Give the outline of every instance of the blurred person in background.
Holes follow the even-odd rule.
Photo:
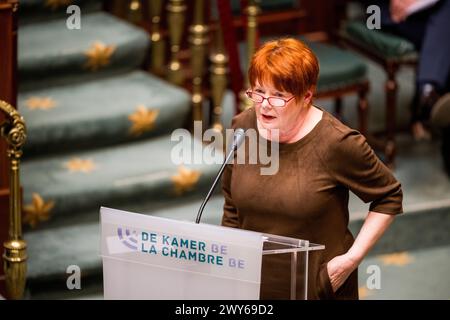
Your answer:
[[[449,39],[450,25],[450,0],[374,0],[370,1],[364,0],[365,5],[374,4],[381,8],[381,24],[382,30],[404,37],[413,43],[419,53],[419,61],[416,78],[415,91],[411,109],[412,113],[411,124],[412,134],[416,140],[430,139],[431,135],[430,131],[434,131],[442,136],[442,145],[441,149],[446,172],[450,177],[450,43]]]

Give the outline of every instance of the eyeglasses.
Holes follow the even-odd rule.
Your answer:
[[[296,96],[293,96],[287,100],[282,98],[276,97],[265,97],[260,94],[254,92],[250,90],[249,90],[247,91],[246,92],[246,96],[251,100],[254,102],[258,103],[262,103],[263,101],[267,99],[268,103],[273,107],[283,107],[291,100]]]

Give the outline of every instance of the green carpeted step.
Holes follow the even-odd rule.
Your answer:
[[[450,246],[446,245],[417,250],[396,252],[391,254],[377,256],[364,259],[359,268],[359,276],[360,300],[366,300],[449,300],[450,298],[450,278],[448,275],[448,267],[450,263]],[[379,287],[374,287],[375,282],[374,279],[378,268],[379,278]],[[97,290],[97,299],[103,297]]]
[[[63,18],[67,19],[72,11],[68,15],[66,11],[70,5],[75,5],[79,7],[81,15],[94,11],[98,11],[102,9],[102,2],[98,0],[19,0],[19,24],[22,25],[48,20]]]
[[[45,216],[49,211],[50,219],[62,219],[66,216],[70,217],[73,213],[93,209],[97,209],[101,206],[134,205],[145,203],[155,205],[163,205],[170,201],[178,201],[186,197],[205,193],[218,169],[219,165],[204,162],[215,163],[222,160],[222,155],[219,151],[215,155],[206,149],[202,150],[198,148],[192,152],[191,164],[185,163],[184,167],[174,163],[171,154],[181,142],[171,140],[170,134],[153,139],[89,151],[24,161],[21,167],[21,181],[24,191],[24,211],[29,212],[28,217]],[[53,209],[47,210],[46,203],[54,203]],[[204,157],[205,161],[198,161],[194,157]],[[218,160],[210,158],[216,156]]]
[[[91,147],[126,141],[130,141],[171,132],[177,128],[182,127],[190,109],[190,97],[187,91],[174,86],[147,73],[139,71],[134,71],[112,77],[106,77],[86,82],[27,91],[19,93],[19,107],[27,125],[28,136],[24,151],[25,157],[36,154],[46,154],[66,148],[73,150],[78,147]]]
[[[63,77],[73,81],[76,74],[82,77],[90,76],[94,77],[102,73],[120,70],[130,70],[142,65],[149,45],[149,37],[144,31],[106,13],[99,12],[82,14],[81,30],[71,30],[66,27],[66,19],[62,19],[47,21],[25,25],[19,27],[18,48],[18,62],[19,78],[21,88],[27,82],[46,79]]]
[[[80,267],[83,278],[91,282],[101,282],[102,267],[100,253],[100,241],[99,210],[88,212],[94,217],[95,221],[82,223],[44,230],[31,231],[24,234],[28,245],[28,285],[33,293],[44,290],[48,284],[52,283],[53,289],[65,290],[66,269],[70,265],[76,265]],[[150,204],[143,204],[131,212],[136,212],[178,220],[194,221],[202,199],[198,198],[197,200],[181,204],[175,201],[171,207],[156,210],[152,209]],[[201,222],[211,224],[220,224],[221,217],[223,210],[223,197],[214,195],[210,200],[205,208]],[[128,207],[122,209],[131,211]]]
[[[27,279],[28,284],[32,289],[34,284],[41,284],[47,282],[52,282],[63,279],[66,274],[67,267],[71,265],[76,265],[80,267],[82,272],[83,277],[88,277],[94,274],[98,275],[101,267],[99,246],[100,242],[100,233],[99,224],[93,224],[70,226],[60,228],[27,233],[25,235],[25,239],[27,243],[28,262]]]

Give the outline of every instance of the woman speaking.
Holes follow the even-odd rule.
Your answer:
[[[309,260],[308,299],[358,299],[357,267],[368,252],[389,226],[396,214],[402,213],[402,194],[401,185],[393,176],[390,171],[377,157],[360,133],[344,125],[330,114],[312,103],[319,72],[318,60],[312,51],[302,42],[289,38],[267,42],[254,54],[248,72],[250,84],[247,95],[254,103],[253,107],[241,113],[233,119],[232,127],[256,130],[259,141],[272,142],[275,136],[279,154],[279,169],[274,175],[262,175],[260,169],[263,164],[235,163],[227,165],[222,178],[222,188],[225,200],[222,225],[226,226],[303,239],[325,245],[325,249],[311,254]],[[263,264],[260,299],[289,299],[289,273],[281,270],[289,270],[290,259],[276,255]],[[350,190],[371,207],[358,235],[355,240],[348,228],[349,220],[348,200]]]

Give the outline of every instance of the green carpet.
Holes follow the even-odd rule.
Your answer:
[[[139,201],[154,202],[171,199],[175,199],[191,190],[182,190],[177,195],[177,186],[172,180],[174,176],[179,175],[178,166],[174,165],[171,159],[171,149],[177,142],[171,142],[170,134],[149,140],[88,151],[35,159],[24,162],[21,169],[22,184],[25,191],[24,198],[25,203],[32,203],[32,193],[38,193],[45,201],[54,201],[55,205],[52,211],[52,219],[56,219],[60,215],[87,209],[98,208],[102,205],[109,206]],[[186,165],[187,169],[199,175],[192,187],[193,192],[208,191],[198,187],[210,184],[215,174],[219,170],[217,165]]]
[[[66,277],[66,269],[68,265],[73,264],[78,265],[83,272],[83,281],[88,280],[92,276],[96,277],[102,273],[102,267],[100,253],[100,226],[98,222],[99,213],[94,211],[91,214],[96,216],[97,222],[82,223],[56,228],[52,228],[30,232],[26,236],[29,254],[29,265],[28,280],[31,288],[36,294],[45,288],[45,282],[50,282],[54,285],[64,286]],[[148,203],[133,206],[137,212],[179,220],[194,221],[201,201],[197,200],[183,203],[173,204],[169,211],[165,208],[154,211]],[[204,211],[202,218],[202,223],[219,224],[221,217],[220,213],[223,204],[220,195],[211,199]]]
[[[189,113],[190,96],[185,92],[155,77],[141,71],[134,71],[112,77],[105,77],[81,83],[69,84],[62,86],[56,86],[22,92],[19,96],[19,108],[27,123],[28,137],[25,147],[25,156],[51,151],[59,151],[65,146],[72,150],[78,146],[96,146],[140,139],[167,133],[182,126]],[[147,109],[156,116],[152,126],[146,131],[133,133],[133,123],[128,117],[137,112],[141,106]],[[51,99],[54,106],[48,109],[33,108],[33,99]]]
[[[450,300],[450,278],[448,275],[448,267],[450,260],[450,246],[438,246],[431,248],[398,252],[387,255],[374,256],[364,260],[360,266],[359,271],[359,287],[360,299],[365,300],[446,300]],[[380,278],[379,287],[373,287],[370,276],[374,274],[374,266],[379,268],[380,272]]]
[[[153,214],[158,209],[160,215],[165,215],[178,205],[182,217],[194,219],[198,208],[182,206],[187,201],[198,201],[206,194],[219,165],[194,164],[176,165],[171,157],[172,147],[178,142],[170,140],[172,131],[185,125],[190,117],[190,93],[139,69],[143,65],[150,43],[147,33],[101,10],[98,2],[79,1],[73,2],[82,6],[82,24],[80,30],[68,30],[65,24],[64,8],[52,10],[44,6],[44,1],[27,0],[21,3],[18,50],[19,78],[19,109],[26,120],[28,137],[21,166],[21,183],[23,187],[25,235],[28,245],[28,292],[47,290],[54,280],[65,278],[67,265],[78,264],[83,269],[83,279],[93,276],[93,283],[101,283],[101,268],[98,249],[99,230],[98,221],[100,205]],[[202,157],[204,150],[194,150],[193,155]]]
[[[66,18],[70,16],[66,12],[67,5],[76,5],[79,7],[82,14],[98,11],[102,8],[102,1],[96,0],[19,0],[19,24],[23,25],[35,23],[41,21],[45,21],[53,19]]]
[[[50,78],[67,77],[72,82],[75,76],[82,76],[93,72],[97,76],[105,71],[130,70],[135,69],[141,65],[146,54],[149,44],[148,36],[144,31],[132,26],[113,16],[102,12],[82,14],[82,25],[80,30],[71,30],[66,27],[66,19],[60,19],[37,22],[19,27],[18,48],[18,56],[19,62],[18,66],[20,83],[21,87],[28,82],[34,82]],[[100,54],[92,61],[88,60],[90,50],[97,50]],[[97,42],[100,46],[94,47]]]

